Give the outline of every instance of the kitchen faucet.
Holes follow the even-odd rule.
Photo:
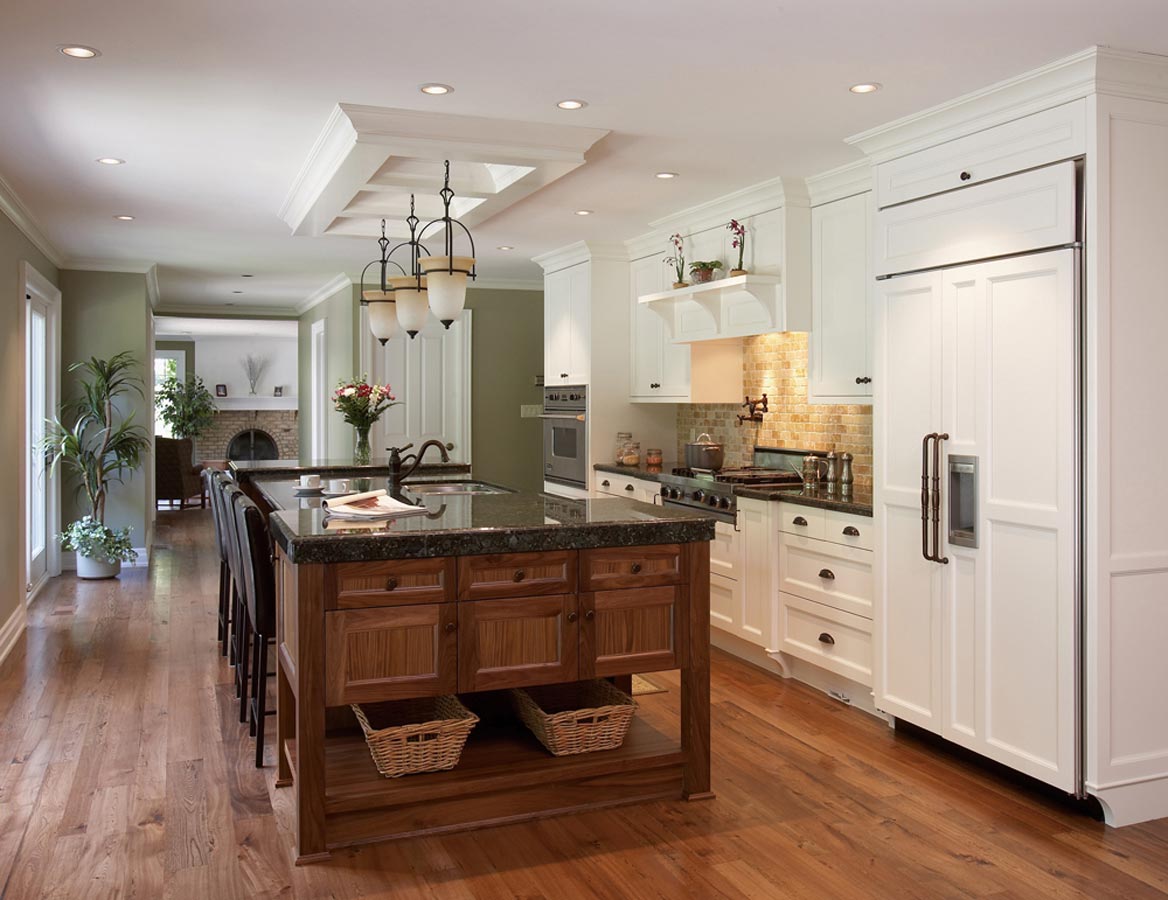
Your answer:
[[[438,447],[442,462],[450,462],[448,450],[452,450],[454,446],[452,442],[444,443],[440,440],[432,439],[422,443],[417,452],[403,457],[401,453],[413,447],[412,443],[399,447],[387,448],[390,455],[389,463],[391,481],[396,483],[410,476],[420,465],[427,449],[431,447]],[[403,472],[403,465],[409,466]]]

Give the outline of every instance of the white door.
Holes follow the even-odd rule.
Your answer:
[[[25,420],[27,459],[24,469],[27,598],[30,602],[49,576],[60,572],[53,537],[58,528],[58,478],[46,467],[42,444],[46,431],[46,420],[55,414],[58,404],[59,312],[59,292],[28,265],[24,263],[25,311],[26,410]]]
[[[877,708],[932,731],[940,732],[941,702],[941,641],[940,588],[943,567],[925,559],[922,550],[922,439],[942,427],[942,275],[935,272],[880,281],[876,287],[874,385],[874,484],[876,606],[874,610],[874,695]]]
[[[447,330],[432,315],[414,340],[401,332],[381,347],[365,328],[366,357],[371,360],[370,376],[375,382],[390,385],[398,404],[386,411],[370,433],[374,456],[387,455],[387,448],[413,444],[415,449],[424,441],[434,439],[455,445],[449,454],[452,461],[469,464],[471,460],[470,424],[472,392],[470,357],[472,312],[468,310]],[[427,463],[441,458],[436,454],[426,456]]]
[[[943,275],[944,362],[942,431],[949,434],[942,458],[942,555],[950,560],[942,569],[944,737],[1070,792],[1075,780],[1074,642],[1075,638],[1075,467],[1074,252],[1065,250],[949,269]],[[945,460],[957,454],[977,459],[977,548],[946,544],[949,509],[954,497]]]
[[[310,340],[311,426],[310,442],[313,460],[322,461],[328,458],[328,421],[332,408],[331,400],[333,387],[328,384],[327,365],[326,323],[323,319],[312,323]]]

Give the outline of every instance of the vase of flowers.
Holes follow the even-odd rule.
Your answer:
[[[722,262],[718,260],[710,261],[695,261],[690,264],[690,273],[695,284],[703,284],[712,281],[715,271],[723,266]]]
[[[746,230],[744,226],[736,220],[732,219],[726,227],[731,231],[733,236],[732,247],[738,251],[738,257],[737,266],[729,271],[729,276],[734,277],[747,274],[743,266],[745,242],[745,234]]]
[[[673,267],[676,277],[673,287],[675,289],[687,287],[689,283],[684,280],[686,262],[683,249],[683,240],[680,234],[675,233],[669,238],[674,249],[673,254],[663,260],[665,264]]]
[[[356,431],[356,440],[353,457],[355,465],[368,465],[371,457],[371,449],[369,435],[371,428],[386,410],[397,404],[389,386],[368,383],[364,374],[360,379],[339,383],[334,393],[334,407]]]

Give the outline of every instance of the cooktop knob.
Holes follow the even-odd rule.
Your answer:
[[[724,510],[728,510],[731,506],[731,502],[729,498],[724,497],[719,500],[719,507]]]
[[[702,502],[705,496],[705,491],[698,489],[693,492],[692,497],[693,501],[698,502]]]
[[[677,488],[670,488],[670,499],[680,499],[682,495],[682,491]]]
[[[711,495],[706,500],[707,504],[712,507],[716,507],[719,503],[719,499],[716,495]]]
[[[670,495],[670,487],[663,485],[660,489],[660,493],[662,497],[668,498]]]

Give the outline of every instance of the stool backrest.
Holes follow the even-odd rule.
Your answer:
[[[201,471],[211,508],[215,534],[217,550],[221,561],[226,562],[227,558],[227,551],[224,530],[224,526],[220,500],[221,492],[219,481],[221,473],[214,469],[206,468]]]
[[[250,498],[243,497],[235,503],[235,519],[238,536],[244,594],[253,627],[257,633],[270,637],[274,635],[275,605],[274,569],[271,539],[267,523],[260,509]]]
[[[225,479],[221,483],[221,499],[227,558],[228,565],[237,591],[242,597],[244,589],[238,531],[235,515],[235,509],[238,502],[246,497],[235,482]]]

